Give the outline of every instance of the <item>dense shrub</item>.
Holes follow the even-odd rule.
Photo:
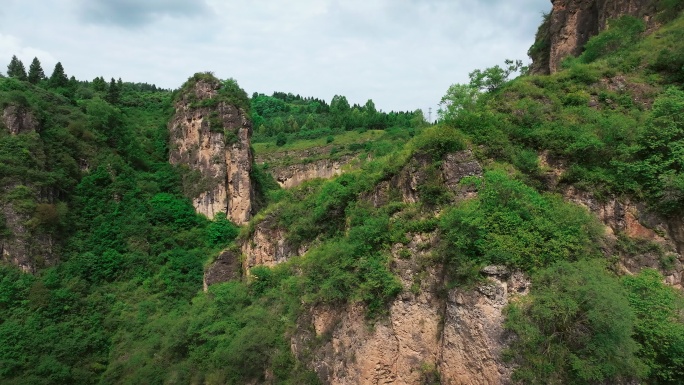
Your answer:
[[[534,274],[531,293],[508,306],[506,327],[517,335],[510,348],[509,354],[519,366],[514,373],[514,379],[527,384],[568,384],[617,382],[645,376],[646,366],[637,356],[639,346],[631,337],[634,331],[635,317],[624,290],[616,277],[612,276],[598,260],[572,262],[560,261]]]

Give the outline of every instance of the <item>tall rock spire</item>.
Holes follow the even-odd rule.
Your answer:
[[[181,89],[175,100],[175,113],[168,125],[170,133],[170,163],[186,168],[183,184],[185,194],[191,198],[196,211],[210,218],[221,212],[225,213],[230,220],[240,225],[248,222],[252,214],[253,188],[250,177],[253,158],[250,148],[252,125],[247,111],[249,104],[247,96],[233,80],[221,81],[207,73],[199,73],[190,78]]]

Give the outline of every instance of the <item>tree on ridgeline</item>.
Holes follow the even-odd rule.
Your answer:
[[[16,78],[23,81],[27,81],[27,74],[23,63],[14,54],[9,65],[8,64],[7,76],[11,78]]]
[[[103,77],[96,77],[92,82],[93,89],[98,92],[103,92],[107,90],[107,84]]]
[[[46,76],[40,62],[36,56],[30,64],[28,75],[28,81],[33,84],[37,84],[41,81],[46,79]]]
[[[60,61],[55,66],[52,74],[49,79],[49,83],[50,87],[54,88],[58,88],[67,87],[69,82],[69,79],[65,73],[64,69]]]
[[[118,103],[120,96],[120,90],[119,86],[114,78],[111,78],[108,91],[106,98],[106,99],[109,103],[113,105]]]

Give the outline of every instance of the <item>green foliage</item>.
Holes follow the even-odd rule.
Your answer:
[[[663,278],[656,270],[646,269],[636,276],[625,276],[622,280],[622,285],[626,289],[629,302],[636,316],[634,327],[634,337],[641,347],[638,356],[648,365],[650,379],[656,384],[679,384],[684,376],[684,325],[682,318],[682,310],[684,310],[684,301],[680,293],[662,283]]]
[[[321,99],[277,92],[270,96],[258,93],[253,94],[251,101],[253,126],[257,128],[253,137],[253,143],[283,143],[283,136],[286,142],[293,142],[297,140],[327,139],[343,132],[353,130],[385,130],[395,127],[408,128],[412,127],[417,128],[425,123],[419,110],[415,112],[391,112],[387,113],[377,110],[373,101],[369,100],[363,105],[350,105],[345,96],[335,95],[332,99],[330,105]]]
[[[357,207],[352,217],[352,229],[347,237],[326,243],[320,247],[311,250],[300,264],[304,274],[304,289],[308,296],[308,301],[342,303],[348,301],[362,301],[367,305],[368,317],[375,317],[385,312],[387,303],[393,299],[401,290],[402,286],[395,276],[389,271],[389,257],[380,251],[389,241],[389,219],[386,213],[377,213],[371,217],[365,216],[370,214],[365,208]]]
[[[504,67],[498,65],[482,70],[477,69],[470,73],[469,74],[470,81],[469,86],[472,88],[481,92],[493,92],[499,90],[509,79],[512,74],[520,72],[526,72],[526,68],[522,65],[522,60],[512,61],[514,60],[506,59]]]
[[[23,63],[14,54],[7,68],[7,76],[11,78],[16,78],[19,80],[24,81],[28,80],[27,74]]]
[[[40,63],[37,57],[34,58],[30,65],[27,79],[30,83],[35,84],[47,79],[45,74]]]
[[[248,115],[250,112],[250,103],[249,98],[246,93],[238,84],[236,80],[232,79],[220,80],[214,76],[213,72],[196,73],[186,81],[176,93],[174,99],[177,100],[184,97],[193,102],[191,106],[198,107],[214,107],[221,103],[234,106],[245,111]],[[214,97],[197,101],[194,89],[198,82],[203,82],[207,83],[216,89],[217,93]]]
[[[469,274],[478,266],[493,264],[505,265],[529,271],[549,265],[557,261],[574,260],[600,253],[594,242],[600,233],[599,228],[588,212],[578,207],[565,203],[557,196],[541,194],[519,181],[510,178],[500,171],[491,171],[486,173],[480,187],[478,198],[463,203],[444,212],[440,220],[440,228],[443,233],[441,250],[456,279],[467,282],[473,279]]]
[[[287,138],[283,132],[280,132],[277,137],[276,140],[276,145],[280,147],[281,147],[287,143]]]
[[[509,353],[518,365],[513,378],[525,384],[579,384],[627,381],[644,376],[647,368],[637,355],[639,346],[631,337],[636,320],[625,291],[620,285],[618,279],[608,273],[602,263],[596,261],[558,262],[534,275],[530,295],[508,305],[506,327],[517,335],[510,348]]]
[[[55,66],[53,71],[49,79],[49,84],[51,88],[64,88],[68,86],[69,80],[60,61]]]
[[[659,16],[661,20],[666,21],[672,20],[679,16],[684,8],[684,2],[681,0],[659,0],[657,3],[658,11],[660,12]]]
[[[638,39],[645,29],[645,25],[644,21],[638,18],[630,16],[624,16],[618,19],[610,21],[609,28],[605,31],[591,38],[584,46],[584,51],[580,57],[580,60],[585,63],[590,63],[608,54],[633,45]]]
[[[439,125],[428,128],[419,136],[414,139],[413,144],[415,149],[423,153],[431,155],[434,160],[441,160],[446,154],[466,149],[466,139],[462,133],[449,126]]]
[[[226,213],[218,213],[214,216],[214,220],[207,226],[207,236],[209,245],[215,247],[224,247],[233,241],[237,236],[239,232],[239,228],[226,218]]]
[[[684,138],[684,122],[682,118],[684,110],[684,92],[674,88],[670,88],[660,97],[656,100],[645,128],[638,141],[639,144],[633,147],[635,162],[622,164],[628,174],[642,185],[651,201],[662,212],[668,214],[675,214],[684,209]]]
[[[548,68],[550,55],[551,41],[550,27],[551,25],[551,12],[547,13],[542,13],[542,21],[535,35],[535,41],[528,51],[528,55],[539,68]]]
[[[473,109],[477,100],[478,94],[478,89],[469,85],[461,84],[454,84],[449,87],[446,94],[440,101],[440,108],[438,112],[440,119],[448,121],[456,119],[461,112],[467,112]]]

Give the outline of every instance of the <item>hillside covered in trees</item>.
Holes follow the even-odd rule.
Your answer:
[[[629,14],[613,19],[584,45],[579,56],[566,58],[552,74],[533,74],[518,60],[471,72],[468,83],[451,85],[442,99],[438,124],[427,122],[421,111],[379,112],[372,101],[353,106],[340,94],[327,101],[283,92],[246,94],[234,79],[220,80],[210,73],[197,73],[176,91],[113,79],[76,80],[59,62],[48,77],[37,57],[27,68],[15,55],[0,80],[0,384],[211,384],[436,383],[600,384],[605,383],[678,384],[684,382],[684,18],[682,1],[660,1],[646,18]],[[231,163],[230,152],[246,142],[248,155],[234,164],[248,163],[249,222],[239,227],[228,210],[207,216],[196,213],[208,190],[236,187],[232,174],[207,177],[202,172]],[[541,57],[550,43],[548,15],[529,54]],[[281,174],[308,171],[295,184],[286,185]]]

